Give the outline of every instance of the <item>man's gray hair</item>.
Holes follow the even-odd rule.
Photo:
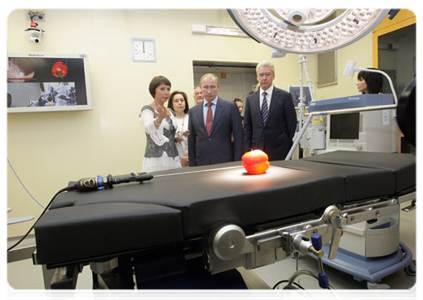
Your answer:
[[[270,67],[274,75],[275,73],[275,68],[274,64],[268,61],[263,61],[259,63],[256,67],[256,73],[258,73],[259,69],[259,68],[264,67]]]

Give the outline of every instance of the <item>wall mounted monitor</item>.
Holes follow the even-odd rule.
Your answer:
[[[8,55],[7,84],[7,113],[38,112],[88,110],[92,108],[90,92],[89,75],[86,55],[56,55],[33,53],[13,53]]]

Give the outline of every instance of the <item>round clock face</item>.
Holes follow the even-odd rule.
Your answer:
[[[145,40],[139,39],[137,40],[133,40],[133,60],[136,61],[143,61],[154,62],[156,61],[155,46],[155,41],[153,40]]]

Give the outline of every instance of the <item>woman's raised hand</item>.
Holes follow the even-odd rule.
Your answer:
[[[156,107],[156,111],[155,114],[159,120],[158,120],[160,124],[162,120],[170,117],[171,115],[171,113],[169,109],[164,106],[160,105]]]

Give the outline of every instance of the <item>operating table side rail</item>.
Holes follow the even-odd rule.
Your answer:
[[[407,206],[401,209],[406,212],[414,211],[412,210],[416,209],[416,192],[412,192],[412,193],[407,194],[400,197],[399,198],[400,205],[401,204],[405,202],[411,201],[411,203]]]
[[[235,233],[228,229],[226,238],[211,234],[209,240],[209,246],[207,252],[208,269],[212,274],[221,272],[238,267],[243,267],[247,269],[251,269],[275,262],[282,259],[296,250],[293,241],[297,235],[311,237],[312,234],[317,233],[321,235],[323,244],[331,243],[331,258],[335,257],[338,246],[342,230],[345,226],[375,219],[385,216],[393,215],[399,212],[400,201],[405,199],[412,200],[416,193],[411,193],[403,196],[401,200],[394,197],[387,199],[373,199],[360,204],[340,206],[331,205],[327,208],[320,218],[308,221],[296,223],[276,228],[266,230],[247,236],[241,241],[243,232],[241,228],[236,228],[236,238],[230,235]],[[222,256],[226,249],[236,250],[228,255]],[[334,239],[334,231],[339,231],[338,239]]]

